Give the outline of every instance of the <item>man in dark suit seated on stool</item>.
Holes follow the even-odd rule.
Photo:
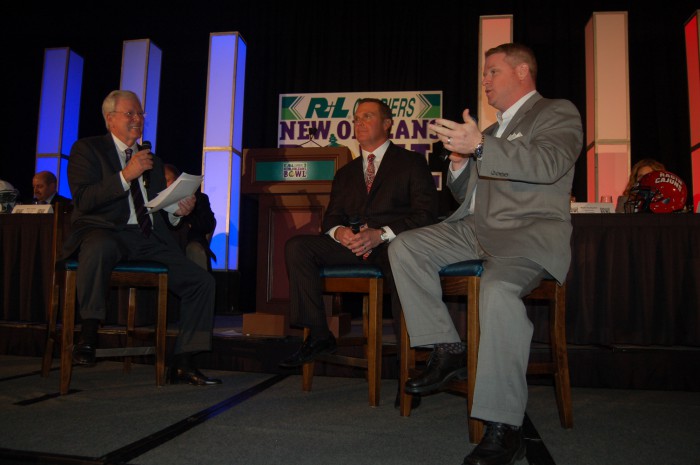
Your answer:
[[[59,202],[67,204],[72,200],[57,193],[57,179],[53,172],[47,171],[40,171],[35,174],[32,181],[34,198],[35,204],[54,204]]]
[[[360,145],[361,155],[337,171],[333,182],[330,201],[324,216],[321,235],[300,235],[288,240],[286,246],[286,263],[290,286],[290,317],[292,325],[310,329],[310,335],[296,353],[280,362],[281,367],[297,367],[312,361],[321,354],[335,352],[336,340],[328,327],[322,294],[321,267],[328,265],[372,264],[381,268],[392,296],[392,307],[395,334],[399,336],[398,324],[401,308],[395,290],[387,253],[387,245],[403,231],[431,224],[436,221],[437,201],[437,189],[424,156],[393,144],[388,138],[393,123],[391,109],[382,100],[367,98],[359,101],[354,117],[355,135]]]
[[[72,147],[68,167],[68,178],[74,202],[72,221],[73,231],[64,246],[64,256],[78,255],[77,290],[82,326],[80,339],[73,352],[74,364],[94,365],[98,326],[106,312],[106,301],[112,269],[121,260],[153,260],[168,266],[168,289],[181,298],[180,315],[180,330],[175,343],[174,355],[167,378],[170,383],[187,383],[197,385],[221,384],[221,380],[209,378],[194,367],[192,356],[197,353],[210,350],[214,311],[215,285],[213,276],[187,259],[177,245],[165,222],[176,224],[194,210],[195,196],[181,199],[170,214],[162,210],[150,214],[143,205],[166,188],[163,162],[148,149],[140,147],[136,141],[141,137],[145,117],[139,98],[131,91],[118,90],[110,93],[103,102],[102,111],[109,134],[80,139]]]

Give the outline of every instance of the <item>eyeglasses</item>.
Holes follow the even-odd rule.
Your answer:
[[[134,112],[128,111],[130,112],[118,111],[113,111],[110,113],[120,113],[127,117],[129,119],[131,119],[137,116],[140,118],[144,118],[146,117],[146,113],[142,112]]]
[[[372,113],[366,113],[363,115],[359,115],[357,116],[352,120],[354,124],[358,124],[362,122],[367,123],[369,123],[372,119],[376,117],[376,114]]]

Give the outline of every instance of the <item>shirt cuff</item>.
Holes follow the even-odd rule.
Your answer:
[[[130,188],[130,183],[126,181],[123,175],[123,172],[121,171],[120,170],[119,174],[121,181],[123,187],[125,191],[129,190]]]
[[[181,216],[177,216],[172,213],[168,212],[168,217],[170,222],[172,226],[177,226],[181,220],[182,218]]]
[[[328,231],[327,234],[334,240],[339,243],[341,243],[335,237],[335,233],[338,228],[342,226],[340,224],[339,226],[335,226]]]

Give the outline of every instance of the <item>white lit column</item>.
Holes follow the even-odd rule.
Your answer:
[[[685,25],[685,34],[687,69],[689,101],[690,145],[691,160],[692,180],[685,180],[693,199],[693,211],[697,211],[700,200],[700,9],[690,18]]]
[[[62,196],[71,197],[66,175],[68,155],[73,144],[77,139],[83,67],[83,58],[73,52],[68,48],[52,48],[45,50],[44,67],[42,79],[39,115],[35,172],[47,170],[55,174],[58,180],[58,191]]]
[[[585,27],[586,63],[586,128],[587,202],[598,202],[601,195],[610,195],[614,199],[623,192],[629,176],[630,168],[630,123],[628,45],[628,31],[627,12],[595,12]]]
[[[217,225],[211,243],[211,248],[217,258],[213,263],[213,270],[235,270],[238,266],[239,238],[239,218],[242,142],[243,110],[245,78],[246,44],[238,32],[210,33],[210,44],[203,152],[203,190],[210,198],[211,206],[217,220]]]
[[[147,140],[151,142],[153,152],[157,154],[157,133],[159,90],[160,85],[162,54],[161,49],[148,39],[128,40],[123,42],[123,50],[120,89],[133,91],[140,98],[146,117],[144,123],[143,135],[142,140]]]
[[[492,48],[505,43],[511,43],[513,35],[513,15],[500,15],[496,16],[480,16],[480,25],[478,63],[478,107],[478,126],[482,129],[486,128],[497,121],[496,116],[496,109],[489,105],[485,93],[484,87],[481,85],[485,60],[484,55],[486,51]],[[474,113],[471,109],[469,113]]]

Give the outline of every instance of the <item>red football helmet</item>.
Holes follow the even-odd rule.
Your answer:
[[[665,213],[673,212],[682,210],[685,206],[687,197],[687,189],[684,182],[676,175],[667,171],[654,171],[643,176],[632,188],[625,206],[625,211],[630,212],[642,212]]]

